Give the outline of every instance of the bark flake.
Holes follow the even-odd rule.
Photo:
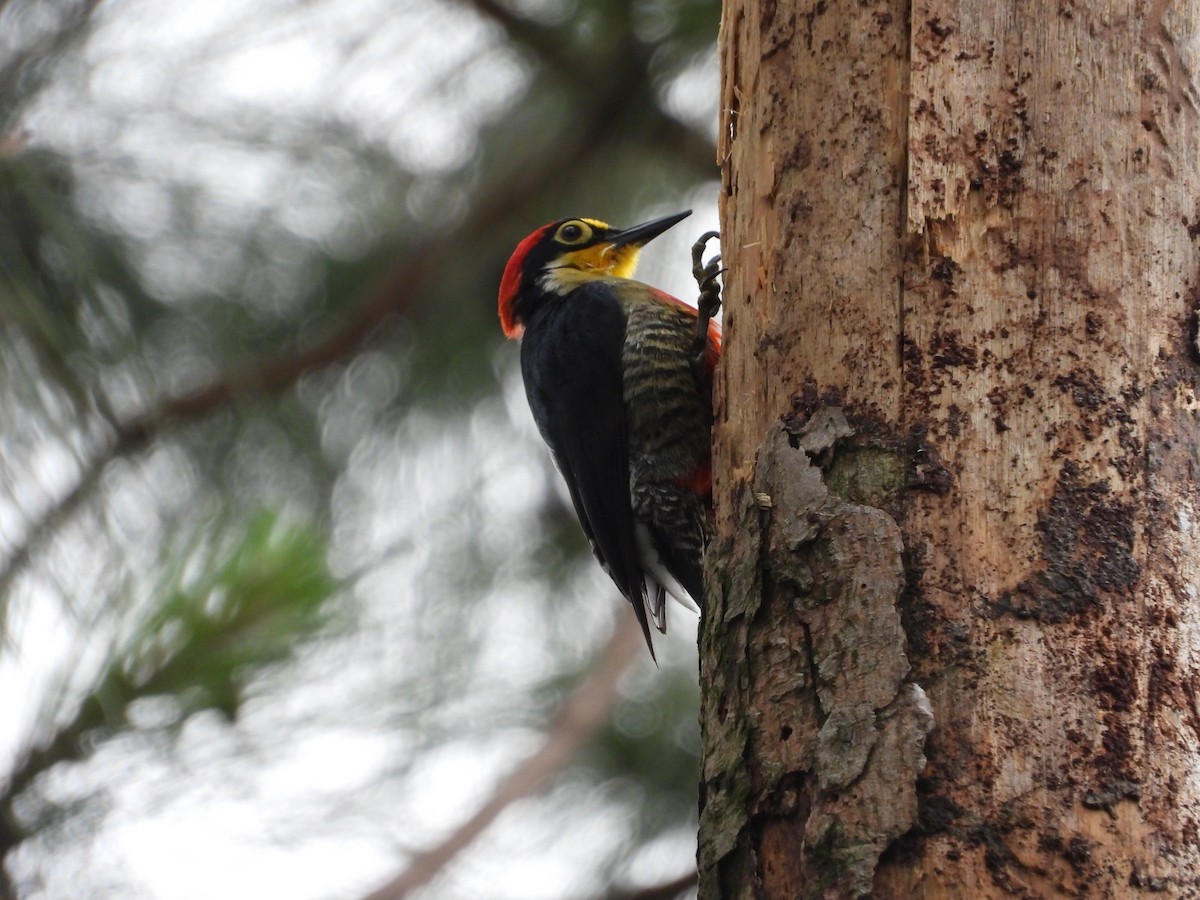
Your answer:
[[[840,409],[821,406],[802,425],[776,423],[760,448],[752,481],[744,487],[738,541],[714,547],[715,592],[705,613],[735,632],[731,648],[703,678],[705,730],[713,736],[703,766],[701,866],[744,874],[750,867],[763,896],[853,898],[869,896],[880,855],[895,840],[917,825],[917,780],[925,764],[924,745],[935,718],[923,688],[908,679],[910,667],[897,602],[905,585],[900,528],[885,510],[847,500],[831,489],[820,466],[836,471],[839,444],[854,434]]]

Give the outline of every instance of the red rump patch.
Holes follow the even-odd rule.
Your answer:
[[[711,503],[712,487],[712,477],[711,462],[698,467],[688,474],[676,479],[676,484],[682,488],[707,499]]]
[[[506,265],[500,285],[499,294],[499,315],[504,335],[509,338],[519,338],[523,331],[523,324],[516,321],[514,308],[517,296],[521,286],[521,278],[524,261],[530,250],[540,242],[548,231],[556,223],[552,222],[536,230],[520,242]]]

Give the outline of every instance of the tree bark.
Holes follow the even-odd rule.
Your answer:
[[[727,272],[724,358],[718,375],[714,445],[718,520],[701,641],[703,756],[699,863],[701,897],[907,897],[1200,896],[1200,612],[1195,599],[1200,563],[1195,468],[1200,455],[1196,318],[1200,228],[1200,1],[1025,4],[1012,0],[866,0],[853,4],[728,0],[722,25],[722,236]]]

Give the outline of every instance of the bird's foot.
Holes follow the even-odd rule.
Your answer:
[[[705,263],[703,258],[706,246],[711,239],[719,237],[717,232],[711,231],[702,235],[693,245],[691,254],[693,263],[692,272],[699,289],[699,295],[697,304],[698,314],[692,350],[693,366],[699,372],[704,370],[708,352],[708,338],[709,324],[713,316],[719,311],[721,303],[721,287],[718,277],[727,270],[720,266],[721,258],[719,253]]]

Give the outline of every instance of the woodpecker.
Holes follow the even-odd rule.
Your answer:
[[[641,247],[690,214],[690,210],[621,230],[592,218],[567,218],[542,226],[520,242],[505,268],[499,291],[499,316],[505,336],[521,339],[521,370],[531,412],[564,480],[593,554],[633,608],[653,658],[649,620],[666,632],[666,595],[694,610],[703,599],[702,557],[711,529],[711,384],[721,347],[720,326],[680,300],[632,278]],[[693,248],[694,272],[714,304],[720,302],[715,259],[705,268],[698,260],[709,234]]]

